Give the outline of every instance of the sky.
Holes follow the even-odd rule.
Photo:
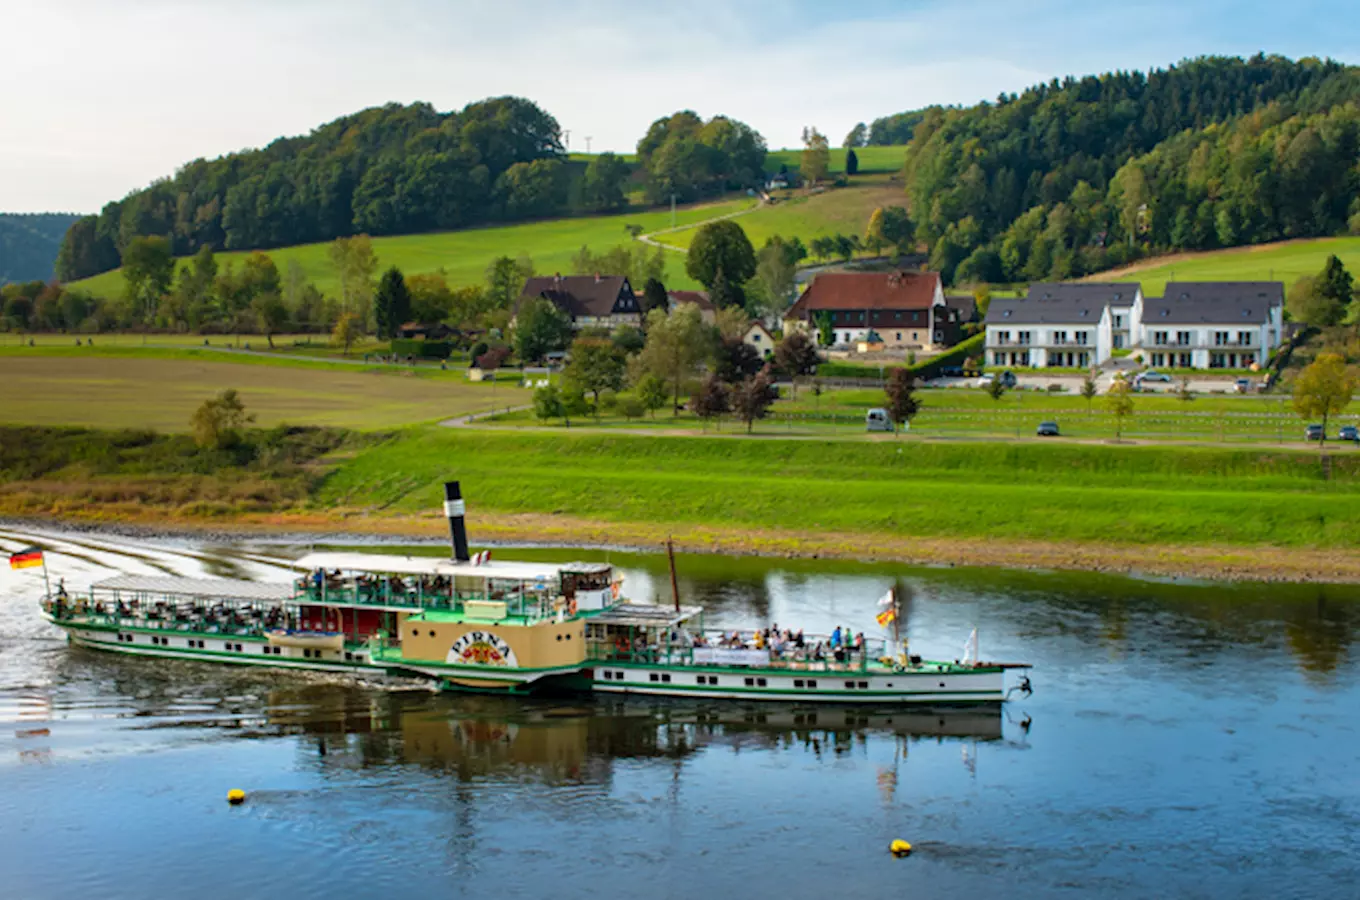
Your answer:
[[[970,104],[1056,77],[1158,67],[1201,54],[1315,56],[1360,63],[1360,22],[1355,0],[1083,2],[1068,0],[687,0],[681,4],[614,0],[231,0],[0,0],[0,212],[92,212],[197,158],[209,158],[307,131],[338,116],[387,102],[427,101],[443,112],[489,96],[515,94],[536,101],[569,132],[569,150],[630,151],[652,121],[680,109],[732,116],[757,128],[772,148],[797,146],[804,125],[814,125],[838,145],[854,123],[931,104]]]

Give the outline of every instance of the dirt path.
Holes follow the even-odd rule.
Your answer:
[[[655,236],[693,229],[715,222],[747,215],[764,207],[766,202],[758,198],[754,205],[741,210],[697,222],[684,225],[680,225],[635,236],[637,240],[647,245],[685,254],[688,249],[667,244],[654,240]]]

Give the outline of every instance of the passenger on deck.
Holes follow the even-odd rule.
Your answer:
[[[755,632],[754,641],[754,648],[758,650],[766,649],[766,636],[764,632],[758,630]]]
[[[854,643],[854,650],[858,653],[862,653],[865,648],[865,635],[861,632],[856,635]]]
[[[833,648],[837,648],[841,645],[842,639],[842,635],[840,626],[837,626],[833,631],[830,637],[830,646]]]

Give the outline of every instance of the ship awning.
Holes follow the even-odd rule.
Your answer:
[[[682,606],[678,613],[673,606],[649,605],[626,603],[605,610],[588,618],[587,623],[594,625],[617,626],[648,628],[664,628],[674,626],[699,615],[702,611],[702,607],[692,606]]]
[[[305,555],[292,563],[293,567],[309,571],[318,569],[387,574],[462,577],[524,581],[556,581],[562,572],[589,574],[606,572],[610,568],[607,564],[593,563],[558,564],[492,560],[477,564],[455,561],[450,558],[400,555],[333,552],[319,552]]]
[[[231,579],[193,578],[173,576],[150,576],[125,574],[112,577],[91,585],[91,589],[97,591],[112,591],[180,596],[200,599],[277,602],[293,599],[294,593],[291,583],[257,582]]]

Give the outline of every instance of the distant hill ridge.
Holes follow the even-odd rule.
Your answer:
[[[0,284],[38,280],[47,281],[54,277],[56,258],[64,236],[72,224],[81,217],[75,213],[38,213],[32,214],[0,213]]]

